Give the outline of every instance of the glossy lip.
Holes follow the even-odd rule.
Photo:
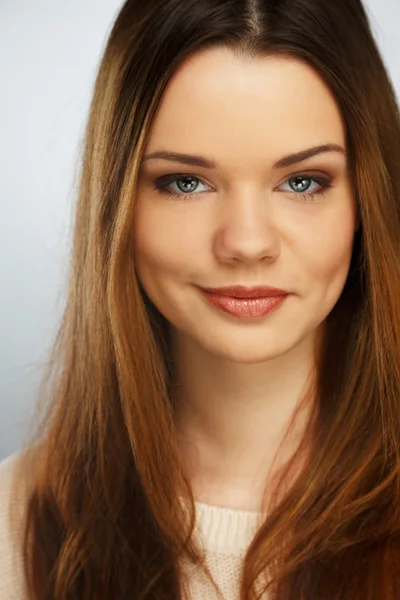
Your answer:
[[[207,291],[200,289],[202,295],[211,305],[235,317],[242,319],[251,319],[263,317],[279,308],[285,301],[289,294],[282,294],[275,296],[267,296],[252,298],[239,298],[211,293]]]
[[[285,290],[268,286],[257,286],[253,287],[237,286],[228,286],[230,287],[210,288],[199,288],[202,290],[215,295],[234,298],[250,299],[255,298],[272,297],[288,295],[290,293]]]

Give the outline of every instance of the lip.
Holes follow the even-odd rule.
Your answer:
[[[250,319],[263,317],[270,313],[279,309],[289,295],[289,293],[274,295],[249,298],[240,298],[212,293],[200,288],[202,295],[212,306],[240,319]]]
[[[270,297],[285,296],[289,294],[289,292],[285,290],[269,286],[256,286],[252,287],[238,286],[227,286],[229,287],[211,288],[200,288],[202,291],[219,296],[244,299],[265,298]]]

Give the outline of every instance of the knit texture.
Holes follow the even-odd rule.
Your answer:
[[[196,502],[196,525],[195,534],[205,552],[207,565],[225,600],[239,600],[239,585],[243,561],[246,551],[262,520],[264,514],[260,513],[224,508]],[[27,595],[23,574],[21,558],[18,553],[22,543],[22,532],[25,501],[27,494],[26,482],[22,481],[13,492],[11,485],[13,476],[20,477],[16,472],[23,452],[18,452],[0,462],[0,600],[26,600]],[[218,596],[203,572],[184,562],[183,573],[189,594],[184,600],[217,600]]]

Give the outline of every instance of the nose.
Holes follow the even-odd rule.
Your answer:
[[[214,252],[221,261],[230,261],[239,260],[245,262],[253,262],[262,259],[276,260],[280,252],[280,238],[272,203],[266,195],[266,191],[260,192],[246,190],[239,194],[239,193],[229,195],[223,205],[219,217],[214,237]]]

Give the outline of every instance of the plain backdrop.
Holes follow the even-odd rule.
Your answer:
[[[120,0],[0,0],[0,67],[1,77],[0,110],[0,170],[0,286],[0,460],[19,450],[28,433],[28,424],[34,407],[37,391],[64,306],[72,228],[72,218],[77,188],[77,168],[92,91],[101,55],[115,18],[124,3]],[[371,17],[373,30],[398,96],[400,88],[400,0],[365,0],[365,5]]]

